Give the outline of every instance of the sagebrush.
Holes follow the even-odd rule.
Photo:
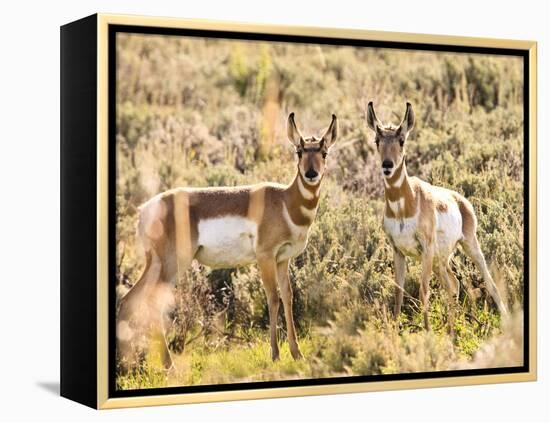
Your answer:
[[[266,181],[289,183],[295,171],[292,150],[286,139],[285,117],[294,110],[307,131],[324,126],[328,114],[336,113],[340,122],[340,139],[331,152],[319,208],[305,252],[293,261],[291,272],[294,294],[294,314],[304,360],[293,361],[283,341],[280,361],[271,363],[266,335],[268,323],[267,305],[256,266],[215,271],[196,265],[190,273],[190,285],[176,287],[178,301],[170,331],[170,347],[177,357],[177,371],[166,374],[156,362],[153,347],[137,371],[117,377],[117,386],[122,389],[294,378],[396,373],[522,364],[522,344],[524,192],[523,117],[523,61],[514,57],[283,43],[248,42],[197,38],[117,34],[117,265],[118,293],[122,293],[138,280],[143,263],[134,239],[138,205],[160,191],[179,186],[215,186],[248,184]],[[445,293],[437,280],[432,280],[433,298],[430,313],[433,332],[424,332],[418,299],[419,262],[409,261],[403,314],[398,322],[391,315],[394,288],[391,249],[382,230],[383,184],[372,140],[364,120],[366,102],[375,99],[381,120],[397,122],[400,116],[390,115],[408,100],[414,104],[418,121],[407,145],[408,172],[429,182],[458,191],[472,202],[479,220],[478,237],[497,284],[517,313],[503,326],[492,300],[487,297],[476,268],[459,250],[452,258],[452,268],[460,281],[469,280],[481,295],[474,303],[461,289],[455,339],[447,336]],[[280,335],[284,339],[284,318],[280,315]]]

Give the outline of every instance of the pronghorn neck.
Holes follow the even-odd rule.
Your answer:
[[[314,185],[307,184],[298,170],[292,183],[287,187],[286,192],[285,205],[294,224],[302,226],[310,226],[316,214],[320,193],[320,189],[322,178]]]
[[[396,218],[401,219],[411,217],[415,215],[417,206],[415,193],[411,186],[406,167],[405,158],[404,158],[394,173],[390,178],[384,178],[386,208],[385,216],[391,218]]]

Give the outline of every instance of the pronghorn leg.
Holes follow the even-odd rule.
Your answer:
[[[458,286],[457,281],[453,274],[448,272],[451,270],[449,269],[448,260],[440,260],[435,268],[437,274],[439,278],[446,288],[447,292],[449,312],[448,325],[449,333],[453,338],[455,333],[454,329],[458,296]]]
[[[156,342],[156,346],[158,346],[158,352],[164,368],[168,370],[174,367],[172,356],[168,346],[167,331],[170,325],[170,313],[175,306],[174,289],[176,281],[180,283],[187,283],[187,271],[191,264],[191,259],[178,260],[177,270],[174,269],[174,264],[165,263],[161,277],[161,280],[157,283],[149,297],[149,307],[153,314],[150,324],[151,339]]]
[[[448,261],[446,265],[446,270],[449,277],[451,281],[451,286],[454,287],[453,290],[453,295],[454,297],[452,299],[454,303],[458,305],[459,301],[459,295],[460,283],[453,271],[450,265],[450,261]]]
[[[477,236],[474,234],[463,239],[462,244],[466,253],[476,265],[484,280],[489,293],[500,311],[501,315],[507,315],[508,313],[507,308],[502,299],[498,291],[498,289],[494,281],[491,276],[483,254],[478,241]]]
[[[169,323],[168,312],[173,305],[173,289],[170,283],[163,281],[158,281],[149,293],[144,302],[147,310],[146,315],[148,320],[146,331],[149,341],[149,350],[154,351],[155,355],[159,357],[164,369],[170,369],[173,365],[172,358],[168,346],[165,329]]]
[[[183,284],[187,284],[187,273],[191,264],[197,246],[185,244],[188,248],[182,250],[179,244],[177,250],[178,254],[172,254],[168,255],[163,266],[163,271],[161,277],[162,281],[157,284],[155,294],[153,298],[155,302],[154,308],[158,313],[158,324],[152,326],[154,339],[158,340],[160,348],[160,356],[163,366],[168,370],[174,367],[172,355],[168,347],[167,330],[170,324],[170,312],[175,307],[174,288],[177,283]]]
[[[281,298],[283,303],[286,322],[288,340],[291,354],[294,359],[299,359],[303,357],[299,349],[296,334],[293,316],[293,311],[292,307],[293,301],[293,294],[289,276],[289,260],[286,260],[277,264],[278,280]]]
[[[428,242],[423,244],[422,261],[422,269],[420,287],[420,294],[423,312],[425,329],[429,331],[431,328],[429,320],[429,309],[430,287],[430,281],[433,267],[434,249],[433,242]]]
[[[137,339],[148,323],[148,315],[149,311],[146,299],[159,279],[161,271],[161,264],[159,259],[152,251],[146,252],[146,264],[143,272],[139,280],[127,293],[120,301],[117,317],[116,331],[117,343],[117,353],[121,370],[125,372],[136,366],[139,360],[136,348]]]
[[[166,370],[169,370],[174,367],[172,356],[168,347],[168,342],[166,338],[166,328],[168,321],[167,313],[161,312],[160,320],[161,324],[160,332],[161,334],[161,360],[163,365]]]
[[[151,297],[151,308],[155,314],[155,318],[151,320],[150,330],[152,340],[157,343],[159,356],[163,366],[167,370],[171,369],[173,366],[172,356],[168,347],[168,343],[166,335],[168,326],[170,325],[169,313],[173,308],[175,303],[173,283],[164,280],[159,282],[155,288],[155,292]]]
[[[403,299],[406,267],[406,263],[405,256],[395,248],[394,249],[393,255],[394,259],[394,269],[396,286],[394,310],[394,315],[396,319],[400,315]]]
[[[463,278],[462,283],[470,300],[473,305],[479,297],[480,295],[480,291],[478,287],[474,289],[471,280],[467,278]],[[454,275],[450,266],[449,264],[448,270],[449,274],[453,276],[454,278]],[[457,282],[457,287],[458,285],[458,280]]]
[[[139,279],[132,287],[122,298],[119,303],[117,318],[118,321],[128,321],[132,318],[136,308],[143,297],[147,295],[147,292],[155,282],[159,279],[160,273],[160,260],[151,252],[147,252],[145,255],[146,260],[145,267]]]
[[[154,294],[150,297],[158,320],[153,321],[151,327],[153,340],[158,341],[160,357],[165,368],[169,369],[174,366],[166,335],[170,322],[169,318],[171,310],[175,308],[174,287],[179,283],[187,284],[187,272],[190,267],[197,249],[196,241],[193,240],[188,197],[186,193],[180,193],[171,197],[172,203],[166,202],[166,218],[161,226],[165,232],[171,235],[165,239],[159,239],[156,243],[157,247],[162,253],[162,273]]]
[[[264,288],[266,294],[269,314],[270,326],[270,340],[272,360],[274,361],[279,358],[279,351],[277,339],[277,326],[279,303],[279,298],[277,290],[277,265],[274,257],[263,257],[258,259],[258,263]]]

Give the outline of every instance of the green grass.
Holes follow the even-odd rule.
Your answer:
[[[269,343],[260,337],[256,341],[245,345],[235,345],[230,349],[211,349],[199,344],[188,349],[184,354],[177,356],[174,362],[176,368],[164,373],[159,366],[150,366],[146,364],[138,371],[117,378],[117,386],[122,389],[128,389],[185,385],[234,383],[239,382],[280,380],[307,377],[311,372],[309,363],[307,359],[297,361],[292,358],[287,344],[281,344],[279,360],[273,362],[271,359]],[[311,356],[313,349],[312,339],[305,338],[300,340],[299,344],[302,351],[307,357]]]

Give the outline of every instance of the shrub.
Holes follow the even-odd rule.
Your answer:
[[[267,305],[257,267],[211,271],[199,265],[190,270],[186,283],[179,283],[168,338],[180,370],[168,376],[158,370],[154,357],[146,357],[140,370],[116,380],[121,388],[343,375],[428,371],[516,362],[516,353],[499,357],[503,347],[519,343],[520,324],[505,323],[501,331],[499,314],[486,294],[472,302],[461,288],[454,341],[447,336],[448,306],[440,283],[433,278],[430,316],[434,333],[424,333],[418,295],[420,263],[409,259],[403,313],[397,323],[391,315],[394,288],[392,252],[381,227],[384,203],[378,156],[363,118],[366,101],[375,100],[380,120],[399,123],[406,99],[414,103],[418,123],[407,144],[408,173],[460,192],[472,202],[479,221],[478,236],[497,284],[508,294],[510,304],[523,305],[523,152],[522,65],[519,58],[278,43],[266,43],[128,34],[119,36],[117,95],[117,279],[121,294],[137,281],[143,263],[134,235],[138,206],[159,191],[178,186],[218,186],[248,184],[266,181],[289,183],[295,173],[294,153],[286,138],[286,117],[293,110],[304,133],[324,130],[333,112],[339,116],[340,138],[330,154],[318,214],[310,231],[307,249],[291,263],[295,319],[305,360],[294,362],[283,342],[280,363],[272,363],[269,358]],[[463,286],[468,283],[484,292],[479,272],[460,250],[452,256],[452,268]],[[285,325],[281,306],[278,334],[285,340]]]

